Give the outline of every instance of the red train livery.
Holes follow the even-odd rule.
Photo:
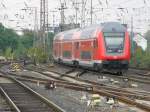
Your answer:
[[[53,55],[54,59],[56,62],[72,64],[76,66],[92,67],[93,68],[97,70],[106,70],[104,69],[111,70],[116,70],[119,74],[123,70],[127,70],[130,58],[130,39],[129,34],[127,30],[124,26],[117,22],[106,22],[108,23],[104,23],[97,25],[95,25],[84,28],[71,30],[62,32],[58,34],[54,37],[53,46]]]

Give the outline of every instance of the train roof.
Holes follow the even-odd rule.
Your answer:
[[[108,32],[125,32],[126,30],[126,29],[123,25],[118,22],[108,22],[104,23],[93,25],[87,27],[75,29],[62,32],[58,33],[54,38],[54,40],[71,40],[75,34],[80,33],[80,39],[93,38],[97,36],[95,36],[97,32],[97,31]]]
[[[102,31],[105,32],[125,32],[126,31],[126,27],[121,24],[118,22],[108,22],[106,23],[102,23]]]

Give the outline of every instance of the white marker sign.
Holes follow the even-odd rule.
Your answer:
[[[139,46],[145,51],[147,48],[147,41],[142,35],[138,34],[136,34],[133,39],[133,42],[134,40],[137,44]]]

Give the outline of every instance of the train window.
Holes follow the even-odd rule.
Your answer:
[[[106,43],[106,44],[111,46],[115,46],[123,44],[123,41],[124,39],[120,37],[117,37],[113,38],[107,37],[106,39],[105,37]]]
[[[91,59],[91,52],[89,51],[82,51],[81,54],[81,58],[84,59]]]
[[[68,40],[71,39],[72,39],[73,33],[69,33],[64,35],[64,39]]]
[[[88,29],[84,29],[81,34],[81,39],[92,38],[94,38],[92,36],[94,32],[96,29],[94,28],[86,28]]]
[[[73,34],[75,33],[77,29],[73,29],[75,30],[70,30],[65,32],[64,35],[64,40],[68,40],[72,39]]]
[[[120,32],[121,33],[118,33],[114,32],[116,33],[112,32],[106,32],[108,33],[104,33],[105,42],[106,46],[106,49],[108,53],[119,53],[123,52],[124,47],[122,46],[124,46],[124,42],[125,34]]]
[[[93,41],[93,47],[96,48],[98,47],[98,43],[97,39]]]
[[[79,42],[76,42],[75,44],[75,48],[78,49],[79,49]]]
[[[61,32],[59,35],[58,33],[55,37],[55,40],[59,40],[61,38],[62,34]]]
[[[63,53],[63,57],[69,58],[70,56],[71,58],[71,52],[69,51],[64,51]]]
[[[105,32],[104,35],[106,37],[124,37],[125,33],[124,35],[124,32],[114,32],[116,33],[112,32]]]

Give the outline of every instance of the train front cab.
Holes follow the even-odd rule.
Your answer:
[[[105,26],[100,34],[99,39],[100,39],[99,41],[101,46],[100,47],[100,51],[101,51],[100,55],[100,59],[102,59],[102,66],[101,64],[102,69],[113,70],[120,72],[121,72],[128,69],[128,67],[130,56],[130,40],[129,35],[125,28],[121,25],[119,24],[115,24],[116,23],[112,24],[107,24],[105,28]]]

